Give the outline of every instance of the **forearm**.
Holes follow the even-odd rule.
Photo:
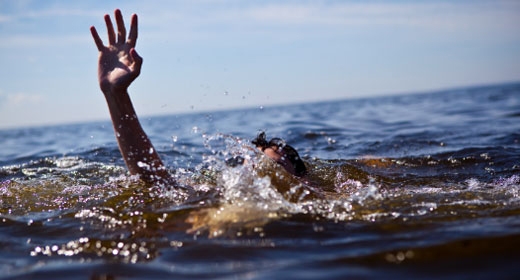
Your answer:
[[[131,174],[139,174],[142,180],[152,183],[160,181],[168,181],[170,177],[154,147],[146,134],[142,128],[134,109],[130,98],[126,89],[119,92],[106,92],[105,97],[107,102],[119,148],[127,167]]]

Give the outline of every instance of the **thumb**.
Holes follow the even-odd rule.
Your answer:
[[[136,67],[140,67],[142,65],[143,61],[142,57],[140,57],[135,49],[136,48],[131,48],[130,51],[130,55],[133,60]]]
[[[135,48],[131,48],[129,53],[133,61],[132,65],[130,67],[139,75],[143,61],[142,57],[139,56],[136,51]]]

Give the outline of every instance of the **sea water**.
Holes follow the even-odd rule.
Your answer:
[[[520,278],[520,87],[518,83],[416,94],[346,100],[285,106],[269,106],[238,110],[141,118],[143,126],[171,173],[184,188],[172,186],[147,186],[128,173],[121,158],[110,122],[101,122],[0,130],[0,279],[136,279],[223,278],[253,279],[436,278]],[[250,141],[262,130],[270,137],[281,137],[298,150],[309,170],[309,175],[302,179],[293,177],[253,148]],[[225,162],[234,155],[246,158],[245,164],[232,167]]]

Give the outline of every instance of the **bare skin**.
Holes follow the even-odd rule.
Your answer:
[[[145,132],[141,126],[128,93],[128,88],[135,79],[139,76],[143,60],[137,53],[135,49],[138,33],[137,14],[132,15],[128,38],[121,11],[116,8],[115,15],[117,30],[117,35],[109,15],[104,16],[108,34],[108,44],[105,46],[94,25],[90,29],[93,38],[99,52],[98,75],[99,85],[105,97],[110,113],[118,145],[126,165],[132,175],[139,175],[142,180],[148,183],[155,184],[176,185],[174,180],[170,175]],[[284,148],[269,144],[263,139],[267,146],[259,148],[262,152],[285,168],[290,173],[299,176],[305,175],[305,167],[297,172],[294,165],[290,160]],[[293,158],[299,158],[297,153],[292,147],[288,146]]]
[[[137,15],[132,15],[129,35],[126,39],[126,31],[122,15],[120,10],[115,10],[115,18],[117,26],[117,35],[109,15],[104,16],[108,33],[108,45],[104,45],[94,26],[90,28],[94,40],[99,52],[98,78],[100,87],[105,97],[110,113],[119,148],[127,167],[132,175],[139,175],[142,180],[148,183],[159,183],[170,184],[174,182],[148,137],[141,126],[128,93],[128,86],[139,76],[143,60],[137,53],[135,49],[138,34]]]
[[[295,174],[295,171],[293,166],[289,161],[284,155],[282,151],[278,148],[278,147],[274,146],[273,147],[269,147],[262,150],[262,148],[257,148],[270,158],[285,168],[289,173],[294,174]]]

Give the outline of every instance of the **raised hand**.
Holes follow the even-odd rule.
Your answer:
[[[99,63],[98,67],[99,83],[106,99],[119,148],[126,164],[131,174],[138,174],[145,182],[175,185],[174,181],[164,166],[158,154],[141,126],[127,90],[132,81],[140,74],[142,59],[135,50],[137,35],[137,16],[132,14],[129,36],[126,40],[126,31],[120,9],[115,11],[115,16],[117,27],[117,37],[109,15],[104,15],[108,33],[108,46],[104,45],[94,26],[90,28],[93,37],[99,52]]]
[[[138,32],[137,15],[133,14],[131,18],[130,30],[128,38],[126,40],[126,31],[122,15],[120,9],[115,9],[115,18],[117,26],[117,37],[110,17],[108,14],[104,16],[108,33],[108,45],[105,46],[94,26],[90,28],[94,40],[99,52],[98,76],[101,89],[104,94],[111,94],[122,90],[126,90],[131,83],[139,76],[143,59],[137,53],[135,48]]]

